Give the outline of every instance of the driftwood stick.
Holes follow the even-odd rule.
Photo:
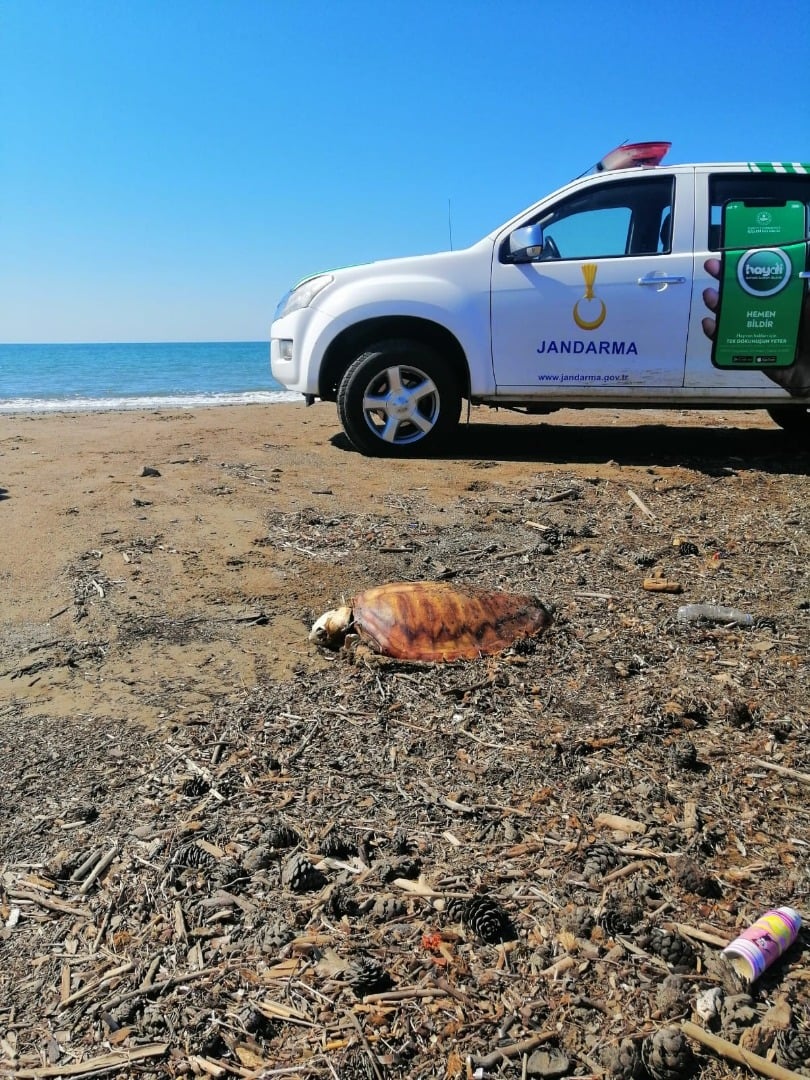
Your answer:
[[[83,880],[86,875],[101,856],[103,849],[94,849],[72,873],[69,880],[73,883],[77,883]]]
[[[363,1031],[359,1021],[354,1012],[349,1012],[349,1016],[355,1027],[359,1036],[362,1045],[373,1071],[376,1080],[384,1080],[384,1076],[377,1059]]]
[[[653,519],[655,518],[655,514],[631,488],[627,488],[627,492],[633,501],[645,515]]]
[[[442,990],[448,995],[464,1004],[470,1005],[474,1003],[474,999],[460,991],[450,983],[446,977],[440,977],[436,979],[436,986]]]
[[[209,967],[169,978],[158,983],[153,983],[146,987],[142,986],[95,1004],[93,1011],[98,1012],[103,1009],[109,1011],[128,1001],[139,996],[150,997],[161,994],[167,990],[179,985],[210,975],[219,969]]]
[[[22,901],[32,903],[49,911],[61,914],[69,914],[80,917],[88,917],[88,911],[68,904],[56,898],[49,898],[33,892],[14,891],[10,894],[12,901]]]
[[[120,847],[117,842],[111,850],[106,853],[96,864],[82,884],[79,890],[80,895],[85,895],[100,876],[109,867],[120,851]]]
[[[629,876],[635,872],[651,865],[650,860],[636,860],[627,864],[612,871],[602,879],[602,884],[605,885],[610,883],[615,880]]]
[[[415,999],[426,999],[449,996],[446,991],[438,988],[411,987],[393,991],[382,992],[364,995],[363,1002],[368,1003],[396,1002]]]
[[[296,749],[293,750],[287,757],[284,763],[286,767],[296,761],[306,748],[310,742],[320,730],[321,720],[316,720],[312,725],[309,731],[305,736]]]
[[[72,1004],[98,989],[106,987],[115,979],[133,970],[136,965],[131,961],[109,970],[100,977],[89,982],[69,996],[67,999],[60,1003],[62,1007],[68,1006]]]
[[[121,1070],[134,1063],[145,1059],[164,1055],[168,1049],[168,1043],[155,1043],[129,1050],[113,1051],[104,1055],[73,1064],[65,1064],[18,1070],[15,1075],[22,1080],[40,1080],[44,1078],[71,1077],[97,1075],[114,1071],[121,1075]]]
[[[712,933],[700,929],[687,924],[676,923],[667,925],[666,929],[671,925],[682,935],[722,949],[726,947],[729,943],[730,938],[724,938]]]
[[[90,949],[91,954],[95,953],[107,929],[115,904],[114,900],[111,900],[107,906],[102,920]]]
[[[573,956],[566,955],[540,972],[540,976],[548,977],[555,979],[559,975],[576,966],[577,962]]]
[[[810,785],[810,774],[805,773],[758,758],[750,759],[754,765],[774,772],[781,776],[795,780],[805,784]]]
[[[801,1074],[783,1067],[718,1036],[706,1031],[690,1021],[682,1020],[681,1025],[684,1034],[721,1055],[773,1080],[802,1080]]]
[[[485,1070],[493,1069],[502,1062],[518,1057],[530,1052],[538,1046],[559,1036],[559,1032],[547,1030],[538,1033],[524,1040],[497,1049],[482,1057],[471,1057],[472,1068]]]
[[[459,991],[444,979],[438,979],[434,987],[403,987],[397,990],[368,994],[363,997],[363,1003],[374,1003],[395,1002],[414,999],[428,999],[438,997],[451,997],[466,1004],[471,1004],[473,999]]]

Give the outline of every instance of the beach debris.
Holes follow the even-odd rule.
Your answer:
[[[727,625],[752,626],[755,622],[753,615],[736,608],[710,604],[696,603],[681,606],[677,612],[677,619],[681,622],[697,622],[718,623]]]
[[[682,592],[683,588],[679,582],[666,578],[663,572],[660,568],[656,568],[650,575],[643,580],[642,586],[645,591],[676,594]]]
[[[302,853],[295,853],[285,863],[281,872],[281,883],[295,893],[300,893],[314,891],[323,887],[326,883],[326,879],[322,872]]]
[[[695,953],[689,942],[675,931],[654,925],[645,936],[641,937],[640,942],[650,952],[658,956],[676,971],[691,971],[695,965]]]
[[[602,1063],[608,1075],[626,1080],[638,1080],[646,1074],[641,1059],[640,1043],[633,1039],[626,1037],[620,1040],[618,1044],[607,1047],[603,1055]]]
[[[535,1050],[528,1058],[526,1065],[526,1075],[532,1077],[540,1077],[551,1080],[565,1076],[571,1068],[571,1059],[560,1050],[554,1048],[550,1050]]]
[[[496,898],[488,895],[478,895],[473,897],[465,904],[462,915],[463,924],[484,942],[490,944],[496,944],[515,939],[516,932],[509,915]]]
[[[676,548],[680,556],[685,557],[694,556],[699,554],[699,548],[694,542],[678,538],[672,545]]]
[[[427,662],[452,661],[496,654],[518,641],[539,635],[551,622],[549,610],[539,600],[523,594],[458,588],[443,582],[418,581],[387,584],[367,589],[339,608],[328,611],[316,621],[309,636],[313,643],[335,649],[341,647],[349,633],[356,635],[375,652],[398,659]]]
[[[792,907],[780,907],[767,911],[722,951],[738,975],[749,984],[757,980],[797,939],[802,922],[799,912]]]
[[[642,1059],[649,1075],[655,1080],[684,1080],[695,1071],[696,1061],[685,1035],[678,1026],[670,1025],[660,1029],[644,1039],[642,1043]]]

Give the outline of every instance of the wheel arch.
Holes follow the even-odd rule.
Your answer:
[[[319,377],[319,396],[324,400],[335,401],[340,381],[351,363],[372,345],[384,339],[408,339],[420,342],[431,347],[446,359],[457,380],[462,396],[469,397],[470,387],[469,367],[465,352],[455,335],[439,323],[416,316],[384,316],[363,320],[342,331],[329,346],[322,360]]]

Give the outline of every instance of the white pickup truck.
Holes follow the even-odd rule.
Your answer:
[[[280,301],[271,329],[271,370],[281,385],[314,399],[336,401],[340,420],[351,442],[365,454],[396,456],[427,454],[449,443],[460,419],[461,402],[544,413],[563,407],[763,407],[784,428],[810,431],[810,303],[804,271],[795,330],[795,354],[789,366],[769,366],[768,348],[751,347],[748,368],[725,370],[712,362],[724,252],[724,209],[732,199],[759,206],[804,205],[803,260],[807,253],[810,165],[794,163],[660,165],[661,152],[636,149],[669,144],[637,144],[609,154],[606,166],[550,194],[467,249],[377,262],[323,273],[303,280]]]

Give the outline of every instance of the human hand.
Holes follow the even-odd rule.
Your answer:
[[[758,369],[769,378],[791,394],[797,396],[810,395],[810,293],[804,299],[800,323],[798,349],[796,362],[789,368]],[[719,304],[719,290],[711,287],[704,290],[702,294],[705,305],[712,312],[716,312]],[[719,281],[721,273],[721,261],[716,258],[708,258],[704,264],[704,268],[711,277]],[[712,341],[716,332],[716,319],[713,315],[702,318],[702,327],[705,334]]]

